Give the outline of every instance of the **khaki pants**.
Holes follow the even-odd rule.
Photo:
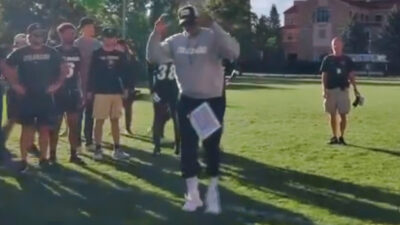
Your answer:
[[[123,102],[122,95],[118,94],[96,94],[94,98],[93,118],[97,119],[108,119],[106,118],[116,119],[120,118],[122,115],[123,106]]]
[[[349,90],[348,88],[343,90],[339,88],[334,88],[336,89],[328,89],[326,95],[327,93],[327,97],[324,101],[324,108],[326,113],[333,114],[337,113],[342,114],[348,114],[350,111],[351,107],[351,103],[349,94]]]

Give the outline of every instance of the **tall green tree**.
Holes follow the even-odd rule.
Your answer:
[[[83,7],[68,0],[2,0],[0,4],[1,10],[1,19],[4,32],[3,31],[0,38],[2,42],[10,43],[13,36],[17,33],[24,32],[26,28],[30,23],[39,22],[50,28],[53,28],[60,23],[66,21],[77,22],[78,19],[85,14]]]
[[[253,40],[252,27],[252,23],[254,14],[251,11],[250,0],[209,0],[207,6],[208,12],[216,18],[218,22],[238,40],[241,45],[241,58],[245,60],[250,58],[255,55],[256,50],[254,44],[251,40]]]
[[[381,37],[379,41],[379,48],[381,52],[385,53],[388,57],[389,60],[396,65],[400,65],[400,44],[399,46],[400,40],[400,11],[397,7],[395,10],[393,10],[388,18],[388,22],[384,29],[384,30]]]
[[[354,20],[352,20],[345,30],[342,36],[344,43],[344,48],[347,53],[360,54],[368,53],[369,41],[370,37],[367,29],[365,25],[358,22]]]
[[[279,30],[281,26],[280,16],[278,12],[277,8],[275,4],[273,4],[271,8],[269,17],[270,23],[270,25],[271,29],[275,32],[279,32]]]

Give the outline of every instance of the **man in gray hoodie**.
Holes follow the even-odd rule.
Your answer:
[[[217,23],[212,21],[207,15],[199,17],[196,9],[189,5],[178,10],[179,25],[183,28],[183,32],[174,35],[161,42],[161,36],[167,32],[167,27],[163,16],[156,22],[154,30],[150,36],[147,48],[147,58],[150,63],[162,63],[167,58],[171,58],[176,66],[177,80],[180,91],[180,97],[178,103],[178,111],[179,127],[181,135],[181,168],[183,176],[186,180],[187,189],[186,200],[182,210],[193,212],[203,205],[198,188],[198,176],[200,169],[197,152],[199,139],[188,117],[191,112],[203,103],[208,103],[212,109],[220,123],[223,124],[226,105],[224,90],[224,77],[222,63],[222,59],[234,60],[239,57],[240,48],[238,42],[222,29]],[[206,196],[206,213],[219,214],[221,211],[218,188],[218,182],[220,158],[220,142],[222,135],[222,127],[202,142],[207,155],[207,172],[211,180]],[[199,25],[209,26],[209,28],[203,28]]]
[[[87,98],[87,88],[88,84],[89,70],[91,63],[92,55],[94,51],[102,47],[102,43],[95,38],[96,31],[95,30],[95,21],[92,19],[87,17],[83,17],[80,21],[78,29],[80,30],[82,34],[79,38],[74,41],[74,46],[78,48],[81,54],[81,80],[82,92],[84,103],[80,120],[78,126],[80,143],[82,126],[83,114],[85,115],[84,124],[84,134],[87,148],[94,150],[93,139],[93,129],[94,123],[93,116],[93,100]],[[81,147],[79,147],[77,151],[81,151]]]

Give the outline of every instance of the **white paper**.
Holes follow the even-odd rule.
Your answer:
[[[201,140],[205,140],[209,137],[219,129],[221,128],[221,124],[218,120],[215,114],[212,109],[208,103],[203,103],[194,110],[189,114],[189,119],[194,129]]]

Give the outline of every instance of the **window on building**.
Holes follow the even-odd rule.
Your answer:
[[[330,13],[328,8],[326,7],[319,7],[313,15],[313,21],[317,23],[325,23],[330,21]]]
[[[288,41],[292,41],[293,39],[293,38],[292,34],[288,34],[287,39]]]

